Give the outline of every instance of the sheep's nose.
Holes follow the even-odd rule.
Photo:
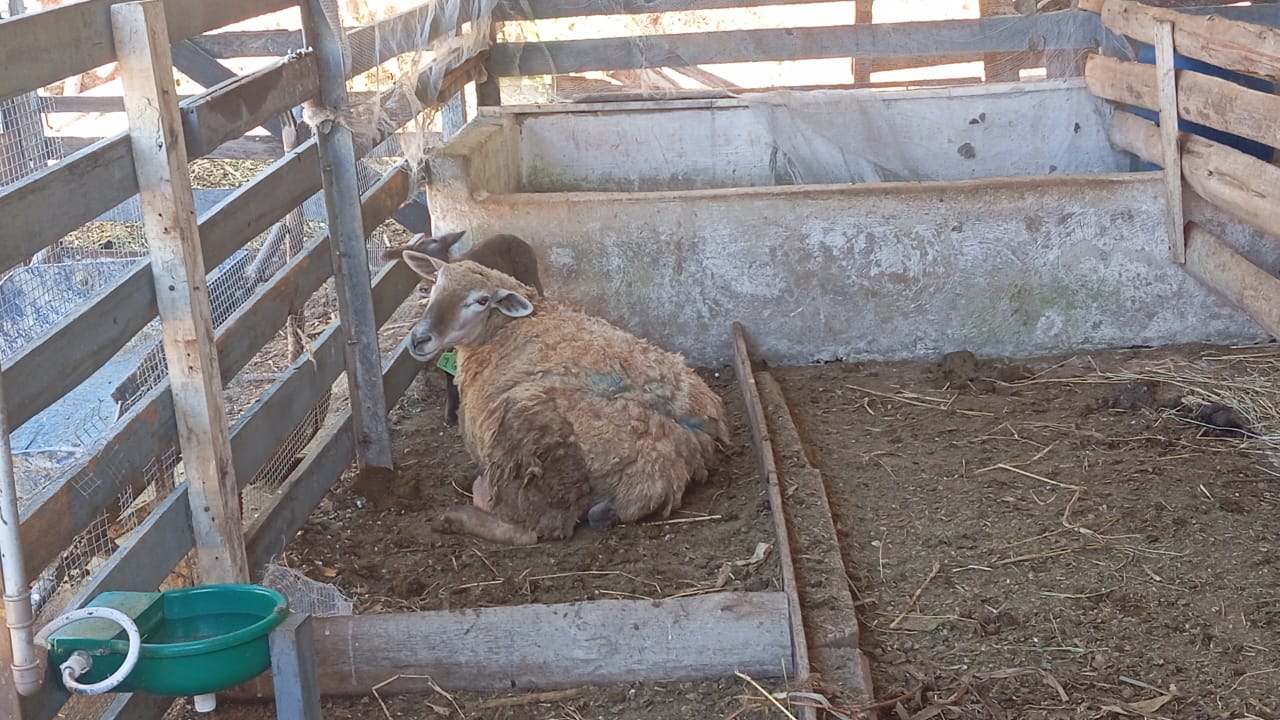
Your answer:
[[[430,343],[432,339],[432,335],[428,332],[422,331],[416,328],[411,331],[410,338],[411,343],[416,347],[422,347]]]

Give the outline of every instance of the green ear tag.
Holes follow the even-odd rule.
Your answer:
[[[456,376],[457,365],[456,360],[457,355],[456,350],[451,350],[442,354],[437,361],[437,367],[451,376]]]

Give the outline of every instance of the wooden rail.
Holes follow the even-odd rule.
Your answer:
[[[4,72],[0,74],[0,98],[12,96],[112,62],[116,59],[112,36],[110,7],[123,0],[86,0],[0,21],[0,48]],[[218,2],[199,0],[165,0],[165,9],[170,21],[170,35],[173,42],[236,22],[291,6],[296,0],[222,0]]]
[[[1249,89],[1233,82],[1188,70],[1177,70],[1177,110],[1182,119],[1221,130],[1275,147],[1280,147],[1280,96]],[[1088,89],[1099,97],[1127,105],[1156,110],[1160,107],[1155,66],[1092,54],[1086,62],[1085,76]]]
[[[496,44],[487,71],[497,76],[513,76],[741,62],[855,57],[948,56],[986,52],[1020,52],[1044,49],[1096,48],[1102,29],[1096,14],[1073,11],[1043,15],[992,17],[982,19],[729,31],[620,38]]]

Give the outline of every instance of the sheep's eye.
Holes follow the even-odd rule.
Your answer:
[[[481,296],[475,300],[475,303],[480,306],[486,306],[490,300],[489,296]]]

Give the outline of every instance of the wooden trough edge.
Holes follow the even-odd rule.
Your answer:
[[[323,695],[366,695],[376,687],[380,693],[430,692],[434,685],[448,691],[546,690],[641,681],[667,682],[715,679],[741,672],[755,678],[780,678],[790,673],[790,637],[786,625],[776,622],[788,603],[783,592],[727,592],[664,600],[605,599],[568,603],[313,618],[320,690]],[[272,676],[267,673],[244,685],[219,694],[228,699],[257,700],[273,697]]]
[[[793,673],[793,684],[806,687],[810,681],[811,669],[808,645],[803,623],[802,608],[796,583],[796,575],[780,484],[770,436],[754,375],[742,325],[735,321],[732,326],[734,345],[734,367],[743,399],[756,453],[758,469],[765,483],[776,537],[790,630]],[[800,708],[799,718],[812,720],[815,716],[812,708]]]
[[[814,685],[831,701],[850,706],[864,707],[873,704],[874,697],[869,660],[861,650],[860,631],[855,602],[822,473],[810,461],[781,385],[768,371],[754,373],[766,422],[775,438],[780,483],[790,488],[784,500],[789,522],[803,548],[795,558],[799,600],[810,609],[806,613]],[[802,506],[818,511],[802,525],[792,512]],[[789,457],[792,448],[799,456]]]

